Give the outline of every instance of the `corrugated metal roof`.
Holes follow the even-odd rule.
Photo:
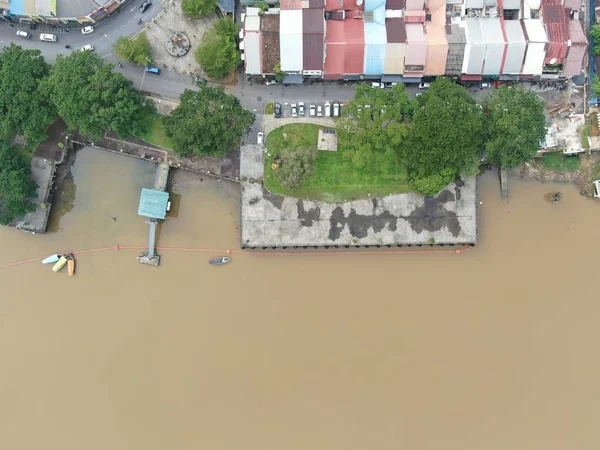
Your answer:
[[[384,74],[397,74],[402,75],[404,71],[404,64],[406,48],[406,44],[402,43],[388,43],[385,49]]]
[[[235,10],[235,0],[219,0],[219,5],[222,10],[227,13],[233,13]]]
[[[374,22],[380,25],[385,26],[385,17],[386,19],[385,5],[381,5],[373,11],[373,22]]]
[[[251,74],[261,74],[261,52],[260,37],[258,33],[246,33],[244,39],[244,47],[245,61],[246,73]]]
[[[378,8],[382,6],[385,8],[386,1],[384,0],[365,0],[364,6],[364,10],[367,11],[373,11]]]
[[[564,7],[565,7],[574,11],[579,11],[581,7],[581,1],[579,0],[565,0],[564,3]]]
[[[568,51],[567,43],[568,39],[568,10],[562,6],[558,5],[542,5],[542,18],[546,28],[550,44],[547,49],[545,62],[548,64],[563,64]]]
[[[341,78],[344,72],[345,58],[345,44],[336,43],[326,44],[325,72],[325,78],[330,79],[337,79]]]
[[[406,32],[406,28],[404,19],[400,18],[393,18],[389,19],[386,19],[387,42],[392,43],[405,43],[407,38]]]
[[[506,52],[505,59],[502,70],[502,74],[520,74],[525,56],[526,46],[526,40],[520,22],[513,20],[503,21],[503,24],[507,41],[508,42]]]
[[[503,8],[506,9],[520,9],[521,1],[522,0],[503,0]]]
[[[486,45],[483,36],[479,19],[473,18],[469,18],[464,21],[465,27],[465,34],[467,42],[465,49],[462,71],[462,73],[466,74],[481,75],[486,52]]]
[[[313,33],[315,34],[303,34],[303,70],[317,70],[322,71],[324,64],[324,45],[323,34]]]
[[[506,45],[502,28],[501,21],[499,18],[487,18],[485,19],[479,19],[481,22],[482,33],[486,43],[486,50],[482,75],[495,75],[500,73],[501,71]]]
[[[541,5],[541,0],[524,0],[524,4],[526,4],[530,9],[539,10]]]
[[[375,23],[364,23],[364,42],[367,44],[385,44],[387,41],[386,26]]]
[[[580,23],[578,20],[569,20],[568,25],[568,30],[569,38],[573,44],[580,44],[587,45],[588,41]]]
[[[449,28],[449,32],[446,36],[449,43],[447,60],[445,74],[450,75],[460,75],[462,71],[466,44],[466,39],[464,29],[458,25],[452,24]]]
[[[427,41],[425,34],[423,25],[419,24],[406,24],[405,29],[406,27],[407,42],[412,43],[426,43]]]
[[[364,66],[364,51],[365,53],[364,43],[347,43],[345,49],[344,74],[362,74]]]
[[[405,22],[408,23],[424,23],[425,21],[425,13],[424,9],[419,11],[406,11],[405,14]]]
[[[345,30],[344,21],[328,21],[327,26],[327,31],[325,37],[325,41],[328,43],[345,43]]]
[[[247,31],[259,31],[260,29],[260,20],[261,20],[260,16],[246,16],[244,23],[244,29]]]
[[[380,75],[384,72],[384,68],[386,49],[386,44],[384,43],[382,44],[365,44],[364,71],[364,75]]]
[[[324,8],[325,5],[325,1],[323,0],[309,0],[309,8]]]
[[[431,23],[427,23],[426,26],[428,44],[427,51],[427,57],[424,72],[425,75],[444,75],[445,71],[448,52],[448,45],[443,27],[438,27]]]
[[[387,0],[386,3],[386,9],[391,10],[400,10],[405,9],[406,5],[406,0]]]
[[[138,215],[151,218],[164,220],[166,216],[167,206],[169,199],[169,193],[153,189],[143,188],[141,194],[138,210]]]
[[[424,8],[424,0],[406,0],[406,10],[409,11],[423,10]]]
[[[547,36],[542,20],[538,19],[529,19],[527,20],[522,20],[521,22],[523,26],[527,41],[530,42],[544,43],[548,42]]]
[[[586,53],[586,45],[572,45],[569,49],[569,51],[563,71],[562,75],[566,77],[572,77],[580,74],[583,66],[583,60]]]
[[[317,33],[323,34],[324,32],[325,22],[323,10],[319,9],[302,9],[302,30],[304,34],[308,34]]]
[[[280,34],[302,34],[303,30],[303,13],[301,9],[297,10],[282,10],[280,13]]]
[[[325,11],[346,10],[363,9],[364,5],[358,6],[356,4],[356,0],[325,0]]]
[[[280,33],[280,66],[282,71],[288,72],[303,71],[303,34],[288,34]]]
[[[280,9],[283,10],[297,10],[302,8],[301,4],[301,0],[280,0]]]
[[[527,49],[522,71],[522,74],[527,75],[541,75],[543,70],[543,66],[545,57],[545,43],[529,42],[527,45]]]

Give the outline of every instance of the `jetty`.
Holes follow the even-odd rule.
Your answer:
[[[508,198],[509,193],[508,192],[508,176],[507,169],[501,168],[500,173],[501,190],[501,194],[503,198]]]
[[[138,211],[138,215],[142,216],[147,218],[146,222],[149,226],[148,241],[148,251],[137,258],[140,263],[156,266],[160,264],[160,256],[156,252],[156,236],[158,223],[165,219],[169,206],[169,195],[167,191],[167,186],[170,166],[165,163],[158,164],[155,176],[153,189],[142,189]]]

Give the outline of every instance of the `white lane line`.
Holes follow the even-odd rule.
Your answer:
[[[103,59],[108,57],[112,55],[112,53],[110,53],[108,54],[100,57]]]

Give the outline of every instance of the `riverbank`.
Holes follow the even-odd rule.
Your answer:
[[[570,158],[579,158],[580,162],[578,171],[557,171],[544,166],[542,162],[538,160],[534,160],[526,163],[519,168],[513,171],[521,178],[534,180],[545,183],[548,182],[571,182],[575,184],[579,190],[581,195],[592,197],[594,193],[593,182],[600,178],[600,152],[592,152],[588,154],[583,154]]]

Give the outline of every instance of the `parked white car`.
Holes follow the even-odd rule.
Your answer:
[[[319,105],[317,107],[317,115],[318,117],[322,117],[323,115],[322,111],[322,107],[323,106]]]
[[[94,32],[94,27],[92,26],[87,26],[83,28],[82,29],[81,31],[83,35],[85,35],[90,34]]]
[[[94,51],[94,46],[91,44],[87,44],[80,49],[83,51],[90,52]]]
[[[296,117],[298,116],[297,111],[297,105],[294,103],[291,104],[291,109],[292,117]]]
[[[333,115],[334,117],[338,117],[340,113],[340,104],[338,103],[334,103],[333,106]]]
[[[419,89],[428,89],[430,87],[430,83],[422,82],[419,85]]]
[[[263,132],[258,132],[257,135],[257,144],[263,144],[263,136],[264,136]]]
[[[331,117],[331,103],[328,101],[326,101],[324,106],[325,108],[325,116],[327,117]]]
[[[310,105],[309,109],[309,113],[310,117],[315,117],[316,113],[316,109],[315,105]]]
[[[305,115],[305,107],[304,102],[299,102],[298,105],[298,115],[302,117],[306,116]]]

